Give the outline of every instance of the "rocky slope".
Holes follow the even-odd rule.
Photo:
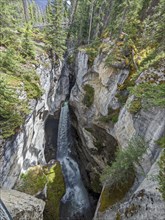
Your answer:
[[[145,175],[137,174],[137,178],[139,179],[139,183],[136,182],[132,188],[131,194],[124,198],[126,202],[119,205],[114,205],[104,213],[100,214],[99,209],[99,202],[95,215],[95,219],[127,219],[127,215],[123,216],[124,210],[133,210],[133,214],[128,213],[128,219],[137,219],[139,215],[144,219],[154,219],[155,213],[159,214],[161,220],[164,214],[163,201],[158,190],[158,183],[147,178],[148,175],[156,174],[155,168],[158,171],[156,159],[159,157],[160,150],[156,143],[163,135],[165,131],[165,122],[164,117],[165,113],[165,109],[158,107],[145,108],[141,107],[134,112],[131,112],[130,107],[134,99],[134,95],[128,95],[128,91],[120,88],[127,86],[128,81],[130,74],[130,70],[125,67],[119,69],[105,66],[105,56],[100,55],[96,58],[92,67],[88,66],[88,55],[81,49],[77,56],[75,71],[76,82],[71,92],[70,103],[73,110],[73,126],[75,127],[80,138],[77,145],[77,150],[80,158],[82,170],[86,170],[88,178],[87,184],[92,191],[96,192],[100,192],[99,181],[99,177],[104,167],[109,164],[114,160],[114,155],[117,147],[119,146],[124,149],[127,146],[130,139],[135,136],[141,136],[148,145],[147,151],[141,162]],[[142,79],[146,82],[148,80],[147,76],[152,72],[156,75],[156,84],[163,83],[165,79],[164,74],[165,67],[162,63],[157,69],[152,68],[142,72],[136,82],[137,85]],[[141,200],[142,206],[137,209],[131,206],[138,206],[139,197],[138,196],[142,191],[146,192]],[[144,215],[144,208],[148,204],[148,208]],[[119,211],[119,218],[115,217]],[[148,202],[149,198],[153,201]],[[130,200],[130,195],[133,195]],[[137,215],[134,217],[134,212]],[[158,207],[157,211],[154,210]],[[120,214],[120,209],[122,210]]]

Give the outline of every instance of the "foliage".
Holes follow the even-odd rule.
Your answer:
[[[63,27],[64,20],[65,16],[65,12],[63,2],[62,0],[52,0],[48,2],[47,15],[49,21],[49,25],[46,29],[46,37],[53,50],[57,56],[58,58],[62,59],[65,51],[66,49],[65,43],[66,39],[66,33]]]
[[[29,58],[34,59],[35,57],[34,48],[33,41],[31,39],[32,31],[30,30],[31,28],[29,24],[27,24],[25,28],[24,35],[23,33],[22,48],[22,53],[23,57],[31,57]]]
[[[59,213],[60,201],[65,192],[65,186],[60,164],[58,163],[57,163],[50,167],[48,166],[40,167],[42,166],[36,166],[29,169],[26,173],[21,175],[21,181],[17,187],[17,189],[28,194],[33,195],[34,195],[40,192],[44,189],[45,185],[47,185],[47,195],[46,204],[44,212],[44,218],[47,219],[51,219],[58,220],[59,218]]]
[[[164,97],[165,91],[165,85],[164,83],[160,84],[156,85],[158,84],[146,83],[142,83],[144,84],[140,84],[130,89],[131,94],[135,95],[135,97],[142,100],[141,103],[143,108],[147,108],[151,107],[156,106],[164,107],[165,105],[165,101]]]
[[[93,104],[94,98],[94,89],[91,85],[87,84],[84,86],[85,95],[84,96],[83,103],[88,107],[89,107]]]
[[[115,123],[118,121],[119,111],[120,113],[120,108],[114,110],[114,109],[109,108],[108,111],[108,115],[105,116],[101,116],[99,119],[99,121],[106,123],[109,123],[111,120],[114,124]]]
[[[1,135],[4,139],[14,134],[18,131],[20,127],[23,122],[25,117],[28,112],[28,99],[35,98],[39,98],[42,93],[39,83],[39,79],[36,73],[34,63],[35,65],[35,50],[33,36],[34,32],[36,35],[36,31],[32,30],[30,23],[24,23],[24,16],[22,2],[18,1],[19,0],[14,1],[8,0],[6,1],[2,0],[1,2],[2,10],[0,11],[1,21],[1,43],[0,50],[1,54],[0,65],[0,81],[1,89],[0,96],[1,100],[0,109],[0,115]],[[19,93],[23,94],[25,89],[27,96],[27,100],[25,94],[23,100]]]
[[[139,98],[137,98],[133,100],[130,104],[129,108],[129,112],[134,114],[135,113],[136,113],[142,108],[141,99]]]
[[[163,151],[159,161],[159,167],[160,169],[158,177],[159,185],[159,189],[162,194],[163,199],[165,200],[165,136],[163,136],[158,142],[159,145],[161,145],[159,146],[163,148]]]
[[[23,121],[23,119],[25,115],[28,112],[26,102],[24,101],[22,102],[20,101],[16,92],[14,92],[13,88],[8,84],[7,83],[3,76],[1,76],[0,79],[0,101],[1,99],[0,108],[0,122],[1,132],[0,132],[3,138],[6,138],[14,134],[15,133],[17,128],[19,128]]]
[[[134,166],[135,164],[139,164],[139,160],[142,156],[146,150],[146,146],[144,142],[140,137],[136,138],[138,137],[134,138],[129,142],[127,147],[123,150],[118,150],[116,154],[115,161],[116,162],[113,162],[111,166],[106,167],[102,174],[101,179],[102,183],[105,183],[111,187],[117,187],[117,188],[121,186],[127,184],[131,176],[135,174],[135,170]]]

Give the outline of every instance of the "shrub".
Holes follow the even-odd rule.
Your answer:
[[[94,89],[91,85],[87,84],[84,86],[85,95],[84,96],[83,103],[88,107],[89,107],[93,104],[94,98]]]
[[[17,94],[16,93],[15,89],[13,89],[11,85],[13,82],[14,86],[16,84],[18,87],[17,83],[16,78],[9,77],[10,81],[10,85],[9,82],[8,80],[7,82],[7,76],[5,80],[3,76],[1,76],[0,79],[0,101],[1,99],[0,106],[0,125],[1,129],[0,134],[1,134],[3,138],[7,138],[15,133],[16,129],[18,129],[23,122],[24,117],[28,112],[28,107],[25,101],[20,101]]]
[[[163,152],[161,156],[158,164],[159,164],[160,171],[159,172],[158,178],[159,184],[159,189],[162,194],[163,199],[165,200],[165,136],[161,138],[158,142],[159,145],[161,145],[159,146],[163,148]]]
[[[142,107],[141,103],[141,99],[139,98],[137,99],[135,99],[131,102],[128,110],[129,110],[129,112],[134,114],[138,112]]]
[[[119,186],[123,184],[127,183],[131,175],[134,175],[135,171],[134,166],[134,164],[139,164],[139,160],[142,156],[146,150],[146,146],[144,142],[141,138],[136,138],[138,137],[131,139],[126,149],[125,150],[121,150],[121,149],[117,151],[116,156],[115,162],[113,162],[111,166],[108,166],[105,168],[101,177],[101,181],[104,183],[105,182],[108,184],[106,185],[115,186]]]
[[[129,89],[131,93],[131,94],[135,95],[136,98],[141,99],[142,99],[142,106],[143,108],[147,108],[155,106],[165,107],[165,101],[164,97],[165,91],[165,83],[159,84],[158,85],[151,83],[143,83]]]
[[[108,110],[108,115],[104,116],[102,116],[99,118],[99,122],[100,121],[104,123],[109,123],[111,120],[114,124],[115,123],[118,121],[119,111],[120,113],[120,108],[114,110],[110,108]]]

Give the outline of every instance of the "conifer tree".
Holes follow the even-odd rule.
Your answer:
[[[62,58],[66,48],[65,46],[66,36],[66,32],[64,29],[63,24],[65,20],[65,13],[64,9],[63,2],[62,0],[51,0],[49,3],[47,10],[47,15],[49,22],[48,26],[46,30],[46,35],[49,42],[53,51],[54,52],[55,52],[57,58]]]

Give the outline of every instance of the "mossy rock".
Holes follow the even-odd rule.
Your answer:
[[[47,185],[47,193],[46,204],[44,212],[44,218],[48,220],[58,220],[59,218],[59,213],[60,203],[61,199],[65,192],[65,186],[64,179],[62,173],[61,167],[59,162],[56,162],[55,164],[51,166],[47,165],[42,167],[43,166],[37,166],[30,168],[29,169],[26,173],[21,175],[21,180],[19,186],[16,188],[21,191],[31,195],[35,195],[40,192],[44,189],[45,185]]]
[[[112,186],[110,187],[106,186],[101,195],[99,211],[102,212],[104,212],[106,209],[111,207],[118,202],[122,200],[133,184],[135,176],[133,175],[131,175],[129,181],[126,181],[125,184],[122,183],[117,186],[118,185]]]
[[[51,220],[58,220],[60,215],[60,202],[65,192],[65,186],[64,179],[63,177],[61,168],[60,163],[56,163],[55,165],[51,167],[47,174],[48,181],[47,198],[44,214],[44,219]]]

